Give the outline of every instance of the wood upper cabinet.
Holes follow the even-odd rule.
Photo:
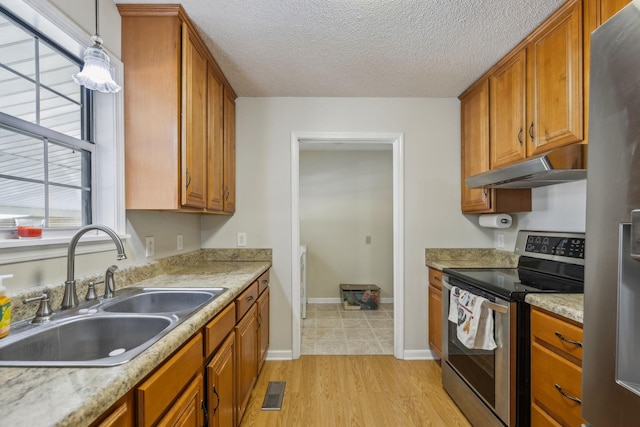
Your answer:
[[[197,33],[183,9],[180,5],[118,4],[118,8],[122,18],[122,55],[124,67],[126,205],[127,209],[184,211],[189,212],[231,214],[235,211],[235,203],[224,204],[225,193],[235,201],[235,93]]]
[[[224,168],[223,163],[224,157],[224,143],[223,90],[224,86],[209,66],[208,75],[208,118],[209,122],[208,129],[208,145],[207,156],[209,167],[207,191],[207,209],[215,211],[223,211],[224,183]]]
[[[224,179],[223,188],[224,200],[223,209],[225,213],[231,214],[235,212],[236,188],[236,122],[235,99],[235,95],[225,87],[224,90]]]
[[[489,148],[491,169],[517,162],[526,158],[526,134],[527,130],[526,119],[526,50],[520,50],[509,56],[489,78],[490,101],[489,106],[489,127],[490,137]]]
[[[573,0],[567,2],[530,36],[530,40],[527,46],[527,120],[528,124],[527,135],[528,139],[527,150],[528,156],[539,154],[570,144],[583,141],[583,88],[582,75],[583,65],[582,61],[583,47],[582,30],[583,24],[582,0]]]
[[[489,211],[491,206],[490,192],[484,189],[469,189],[464,182],[466,178],[489,170],[489,94],[489,82],[485,80],[472,90],[461,97],[462,144],[461,151],[462,165],[461,188],[461,203],[463,212],[480,212]]]
[[[183,23],[182,80],[182,104],[184,108],[181,127],[182,135],[181,153],[182,165],[182,182],[181,191],[182,197],[181,204],[188,207],[203,208],[207,206],[207,131],[208,130],[207,113],[208,96],[207,91],[208,78],[207,57],[196,37],[189,29],[187,25]]]
[[[489,154],[489,81],[485,79],[474,86],[461,95],[462,144],[461,149],[461,208],[463,213],[525,212],[531,210],[531,189],[519,190],[490,190],[481,188],[475,189],[469,189],[465,182],[465,178],[488,171],[490,167]]]

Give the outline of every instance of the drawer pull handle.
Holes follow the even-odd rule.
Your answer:
[[[248,296],[246,299],[247,302],[249,302],[253,301],[254,297],[255,296]]]
[[[565,337],[560,333],[556,331],[553,333],[561,340],[574,345],[578,347],[582,348],[582,343],[578,341],[572,340],[569,339]]]
[[[579,398],[572,396],[568,394],[563,391],[561,386],[557,384],[554,384],[555,387],[558,392],[564,397],[577,403],[581,405],[583,403],[582,402]]]
[[[434,280],[439,282],[443,281],[442,280],[440,276],[434,276]]]

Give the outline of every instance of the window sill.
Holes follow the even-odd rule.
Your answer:
[[[38,239],[0,239],[0,265],[54,258],[66,257],[68,253],[68,248],[71,236],[61,236]],[[103,235],[91,235],[87,234],[81,238],[76,249],[76,254],[85,254],[103,252],[115,250],[114,244],[110,237]],[[128,234],[122,235],[121,233],[120,238],[124,240],[131,238]]]

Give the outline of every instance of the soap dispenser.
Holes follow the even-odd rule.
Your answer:
[[[9,334],[10,330],[11,320],[11,300],[6,294],[6,289],[2,283],[3,279],[13,277],[12,273],[7,275],[0,275],[0,338],[4,337]]]

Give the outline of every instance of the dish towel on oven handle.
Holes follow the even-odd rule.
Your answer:
[[[466,347],[470,349],[494,350],[497,346],[494,339],[494,321],[491,311],[484,302],[488,300],[454,286],[451,290],[448,320],[457,324],[457,339]]]

